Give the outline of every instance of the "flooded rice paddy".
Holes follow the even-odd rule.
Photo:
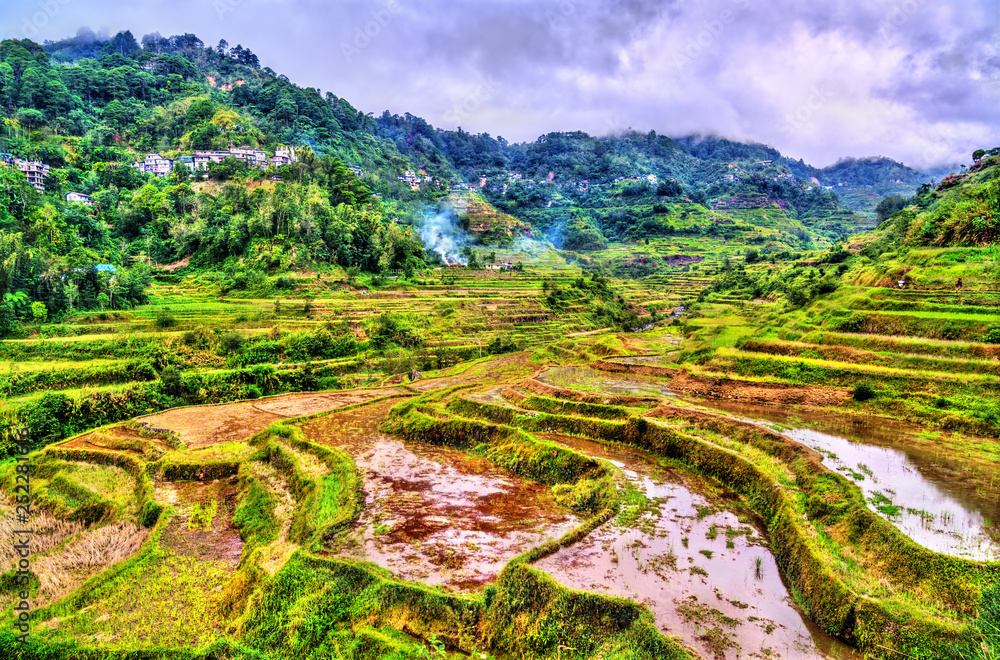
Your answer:
[[[961,466],[949,464],[916,448],[906,439],[924,431],[918,426],[882,419],[869,421],[832,413],[809,413],[773,406],[758,406],[717,399],[707,399],[699,403],[744,420],[769,424],[793,439],[820,452],[826,465],[852,480],[862,491],[870,507],[920,544],[937,552],[978,560],[1000,560],[1000,503],[987,500],[961,478]],[[660,379],[629,374],[621,375],[594,370],[589,367],[554,367],[542,373],[537,379],[551,385],[587,392],[673,396]]]
[[[392,571],[395,575],[456,591],[478,590],[493,579],[512,558],[547,540],[560,537],[581,522],[571,513],[555,504],[548,486],[519,478],[487,460],[456,449],[412,441],[378,432],[377,425],[395,402],[387,401],[328,415],[301,425],[309,440],[340,448],[350,454],[363,474],[364,510],[349,534],[329,550],[337,554],[372,561]]]
[[[870,507],[924,547],[950,555],[980,560],[1000,560],[1000,504],[986,500],[960,478],[960,466],[951,466],[913,446],[906,439],[922,431],[919,426],[883,419],[869,420],[828,413],[809,413],[773,407],[753,406],[712,400],[700,402],[744,419],[766,425],[821,453],[825,464],[853,481],[863,492]]]
[[[545,435],[549,439],[596,458],[606,459],[621,470],[629,486],[650,502],[640,516],[622,516],[591,533],[588,537],[539,561],[536,566],[570,587],[634,599],[651,609],[660,628],[668,635],[677,635],[706,658],[858,658],[854,650],[823,633],[794,605],[773,557],[749,514],[733,506],[735,496],[708,497],[681,475],[657,465],[639,452],[570,436]]]

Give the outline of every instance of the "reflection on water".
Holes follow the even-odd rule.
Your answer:
[[[1000,560],[997,523],[1000,519],[1000,505],[978,496],[972,488],[962,483],[958,471],[912,448],[905,449],[904,435],[918,431],[919,427],[880,419],[873,425],[830,413],[810,414],[771,407],[745,405],[712,400],[700,403],[737,415],[743,419],[767,425],[820,452],[826,465],[854,482],[862,491],[870,507],[924,547],[950,555],[980,560]]]
[[[667,634],[677,635],[707,658],[859,658],[855,651],[817,629],[794,605],[772,555],[747,516],[739,517],[719,503],[689,489],[679,476],[664,471],[637,452],[570,436],[548,435],[543,436],[594,457],[608,460],[620,469],[629,483],[654,505],[634,522],[622,520],[606,524],[579,542],[537,562],[537,566],[570,587],[630,598],[652,609],[658,626]]]
[[[363,475],[364,509],[348,535],[332,552],[376,562],[404,579],[417,580],[451,590],[466,591],[479,589],[494,579],[508,561],[532,547],[566,533],[579,522],[578,518],[555,503],[548,486],[515,476],[490,461],[459,450],[385,435],[378,431],[377,424],[394,402],[390,401],[320,417],[302,425],[309,440],[340,448],[350,454]]]

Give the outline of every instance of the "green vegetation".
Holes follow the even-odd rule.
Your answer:
[[[628,132],[611,138],[554,132],[530,144],[436,129],[413,115],[370,117],[336,96],[293,85],[240,45],[208,47],[193,35],[135,37],[125,31],[104,42],[0,43],[0,152],[51,165],[41,192],[14,166],[0,165],[0,470],[4,525],[15,505],[19,446],[32,449],[32,505],[40,519],[33,636],[23,645],[4,626],[0,642],[20,659],[144,657],[197,659],[384,658],[689,658],[685,643],[720,655],[733,648],[736,619],[695,599],[678,601],[674,613],[699,631],[678,641],[642,603],[570,589],[533,565],[609,526],[624,534],[668,513],[669,500],[647,496],[597,449],[628,451],[696,491],[720,493],[719,501],[696,506],[698,522],[731,505],[741,522],[752,517],[794,600],[822,630],[875,658],[993,658],[1000,654],[999,564],[935,552],[910,539],[895,523],[911,514],[931,526],[937,517],[898,497],[872,461],[842,466],[846,479],[788,436],[697,405],[770,405],[878,425],[904,419],[920,429],[881,443],[926,455],[985,502],[997,502],[1000,420],[1000,152],[979,150],[969,170],[929,185],[925,175],[885,159],[851,160],[818,170],[761,145]],[[358,549],[424,542],[406,529],[406,508],[366,520],[365,500],[378,494],[348,449],[360,437],[450,452],[526,487],[564,518],[565,525],[487,575],[455,589],[433,586],[436,574],[461,564],[445,546],[426,580],[405,580]],[[707,531],[678,537],[699,561],[682,572],[708,585],[747,531],[706,522]],[[272,159],[258,167],[230,155],[198,169],[183,156],[242,144]],[[0,619],[13,618],[11,563],[0,569]],[[162,176],[131,166],[155,151],[177,164]],[[752,580],[771,579],[759,554],[740,568]],[[304,432],[326,415],[343,415],[326,437]],[[66,201],[70,191],[88,195],[92,204]],[[440,479],[462,481],[442,463]]]

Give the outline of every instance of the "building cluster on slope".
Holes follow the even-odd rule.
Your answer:
[[[191,171],[207,171],[211,163],[220,164],[227,158],[232,158],[245,162],[249,168],[264,169],[275,168],[294,163],[297,159],[294,148],[288,147],[276,149],[274,156],[268,157],[265,151],[256,147],[240,146],[222,150],[197,150],[189,155],[183,155],[176,159],[168,159],[156,153],[147,154],[144,160],[133,164],[140,172],[154,174],[160,177],[167,177],[178,163],[184,163]]]
[[[406,183],[410,185],[411,190],[418,190],[421,183],[425,182],[432,183],[440,189],[441,182],[437,179],[429,175],[422,169],[415,173],[411,170],[407,170],[401,175],[397,176],[397,180]]]
[[[6,153],[0,153],[0,158],[6,165],[18,168],[25,176],[29,184],[33,186],[37,191],[44,193],[44,179],[49,175],[50,167],[42,162],[25,160],[16,157],[12,154]]]

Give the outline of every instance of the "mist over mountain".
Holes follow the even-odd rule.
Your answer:
[[[872,224],[877,203],[887,195],[909,196],[932,177],[885,158],[848,159],[821,170],[787,158],[769,146],[705,134],[677,137],[629,131],[598,137],[580,131],[548,133],[531,142],[511,143],[500,136],[439,129],[418,116],[363,113],[337,94],[299,85],[263,64],[250,48],[224,41],[210,46],[193,34],[135,36],[128,30],[109,36],[83,30],[72,38],[40,45],[26,39],[0,43],[0,93],[5,115],[0,147],[33,180],[29,186],[16,170],[6,172],[10,195],[31,200],[27,206],[6,205],[4,229],[12,234],[8,253],[26,256],[8,277],[6,291],[31,290],[54,311],[97,304],[100,277],[87,269],[102,262],[134,272],[137,288],[119,302],[141,300],[142,269],[153,262],[221,263],[232,269],[233,287],[249,286],[236,264],[254,263],[265,272],[289,267],[298,259],[318,260],[372,272],[417,268],[427,261],[466,261],[457,248],[533,235],[550,238],[566,249],[598,250],[609,241],[632,241],[679,234],[737,237],[774,250],[830,244]],[[91,273],[78,283],[45,279],[43,272],[72,267]],[[81,287],[76,302],[63,289]],[[71,200],[87,198],[87,212]]]

